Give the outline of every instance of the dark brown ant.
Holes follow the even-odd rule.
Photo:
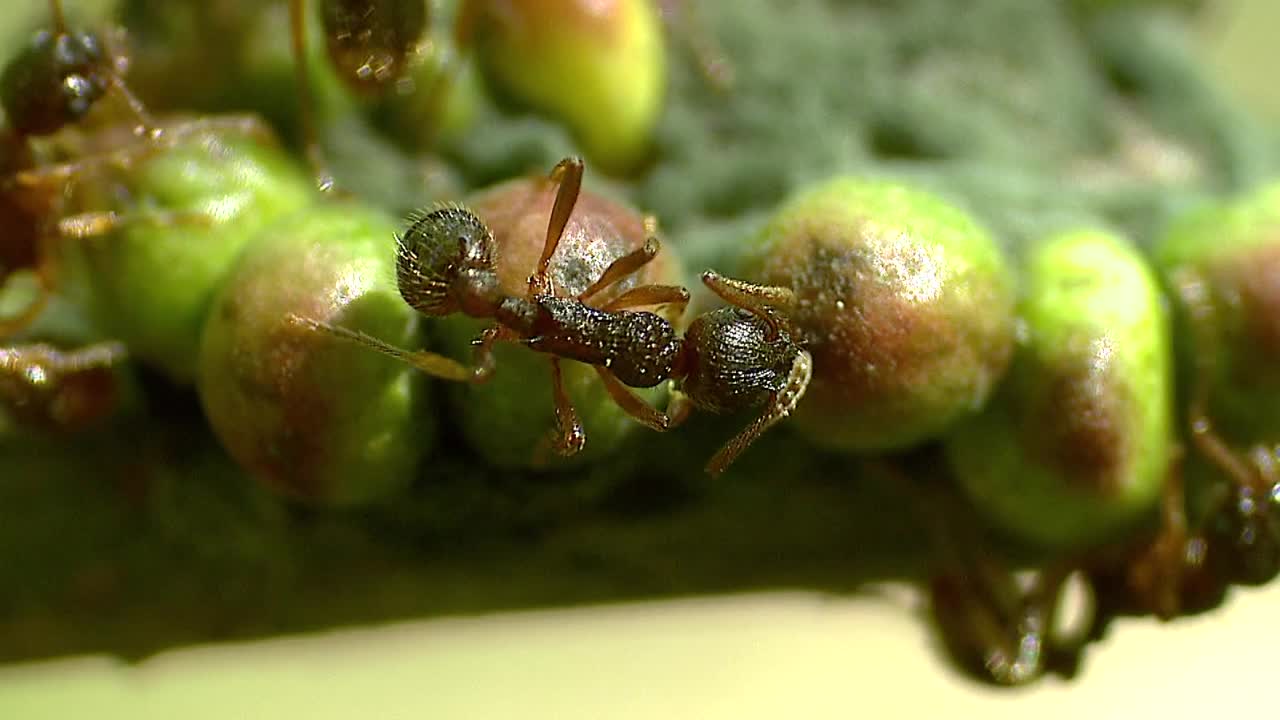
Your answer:
[[[61,236],[82,236],[106,232],[119,219],[109,214],[89,213],[71,220],[62,217],[72,179],[98,164],[126,165],[140,154],[157,150],[200,131],[220,128],[257,137],[272,135],[256,118],[237,116],[192,119],[166,123],[157,122],[125,84],[122,75],[126,61],[104,34],[71,30],[67,26],[59,0],[50,0],[51,29],[42,30],[0,71],[0,106],[4,109],[7,125],[0,137],[0,217],[7,229],[0,246],[0,282],[17,270],[34,270],[38,281],[37,295],[16,317],[0,319],[0,339],[24,329],[39,315],[54,287],[58,262],[54,241]],[[111,93],[122,99],[129,118],[127,132],[111,124],[98,140],[109,149],[53,164],[40,164],[31,141],[79,126]]]
[[[590,286],[574,297],[557,296],[547,269],[578,198],[584,167],[579,158],[566,158],[550,174],[558,186],[547,229],[545,244],[523,297],[503,294],[495,268],[495,241],[492,233],[469,209],[445,207],[413,217],[404,237],[397,238],[397,283],[404,301],[425,315],[439,317],[456,313],[497,322],[478,338],[472,367],[431,352],[403,350],[359,332],[296,316],[293,322],[385,353],[434,376],[454,381],[482,382],[494,372],[493,343],[500,341],[519,343],[550,357],[557,426],[553,448],[566,456],[582,449],[586,436],[561,381],[560,361],[568,358],[594,366],[613,402],[641,423],[661,432],[681,423],[696,408],[719,414],[765,405],[764,413],[717,452],[705,469],[716,476],[773,424],[789,415],[803,395],[812,374],[811,355],[800,345],[785,313],[794,301],[788,288],[756,285],[705,271],[701,281],[730,305],[695,317],[682,338],[664,316],[631,308],[668,305],[677,318],[690,300],[688,290],[674,285],[645,285],[633,288],[597,306],[591,300],[652,261],[660,248],[651,226],[644,246],[614,260]],[[667,414],[648,405],[628,388],[654,387],[669,379],[677,383]]]

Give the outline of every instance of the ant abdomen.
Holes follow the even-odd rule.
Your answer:
[[[771,337],[773,330],[765,320],[755,314],[737,307],[724,307],[695,318],[685,333],[686,375],[681,384],[681,390],[698,409],[715,413],[729,413],[760,406],[785,389],[789,382],[799,347],[785,329],[779,328],[776,337]]]
[[[409,228],[398,239],[396,263],[398,291],[408,305],[427,316],[443,316],[459,311],[474,317],[490,317],[502,295],[494,267],[494,238],[487,226],[471,211],[461,207],[450,206],[411,216]]]

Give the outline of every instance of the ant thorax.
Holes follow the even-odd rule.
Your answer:
[[[735,307],[724,307],[693,319],[685,335],[687,359],[681,389],[699,409],[715,413],[728,413],[760,406],[786,387],[794,364],[801,349],[785,328],[779,328],[775,336],[768,323],[753,313]]]
[[[529,338],[526,343],[531,349],[564,358],[606,368],[625,385],[639,388],[655,386],[670,376],[680,354],[682,342],[669,322],[654,313],[638,311],[606,311],[593,308],[575,299],[551,296],[539,296],[524,304],[534,306],[536,312],[530,324],[518,329]],[[499,320],[505,324],[506,320],[500,315]]]

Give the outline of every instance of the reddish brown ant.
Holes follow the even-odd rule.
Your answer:
[[[402,79],[423,44],[423,35],[429,24],[429,14],[425,0],[320,0],[320,14],[328,54],[340,78],[353,90],[362,95],[375,97],[386,93]],[[318,188],[326,191],[333,188],[334,180],[325,162],[312,107],[311,86],[307,66],[305,0],[289,0],[290,30],[296,83],[300,99],[300,116],[305,154],[316,176]]]
[[[55,284],[58,261],[51,240],[65,194],[64,182],[72,175],[65,167],[40,168],[30,139],[50,136],[83,120],[109,93],[120,96],[134,120],[133,135],[158,136],[147,112],[122,81],[123,61],[101,34],[69,30],[59,0],[49,0],[51,28],[38,31],[0,73],[0,102],[8,124],[0,141],[0,220],[7,229],[0,247],[0,283],[19,270],[33,270],[36,283],[33,297],[15,315],[0,319],[0,339],[18,333],[32,324],[44,309]],[[0,348],[0,399],[14,418],[25,426],[67,431],[85,427],[109,412],[117,396],[112,367],[124,358],[124,348],[116,343],[102,343],[67,352],[42,344],[23,344]]]
[[[28,305],[15,316],[0,320],[0,337],[8,336],[29,325],[45,306],[55,275],[55,256],[45,244],[51,232],[50,221],[57,216],[63,189],[60,182],[42,182],[47,179],[62,180],[38,172],[30,138],[49,136],[80,121],[111,91],[122,97],[137,122],[135,132],[141,134],[155,127],[140,102],[129,92],[120,75],[122,62],[98,34],[70,30],[65,21],[59,0],[50,0],[51,29],[40,30],[5,66],[0,77],[0,102],[8,124],[0,143],[4,147],[0,161],[0,215],[8,229],[0,254],[0,280],[20,269],[34,269],[38,282],[37,293]]]
[[[523,297],[504,295],[495,270],[495,243],[491,231],[470,211],[461,207],[442,208],[413,217],[405,236],[397,238],[397,283],[404,301],[425,315],[439,317],[456,313],[497,322],[477,339],[474,364],[469,366],[431,352],[404,350],[358,332],[297,316],[293,322],[385,353],[434,376],[454,381],[483,382],[495,370],[491,346],[498,341],[519,343],[550,357],[557,422],[555,448],[565,455],[581,450],[586,436],[561,381],[560,363],[564,358],[593,365],[614,403],[643,424],[660,432],[679,424],[696,408],[719,414],[765,405],[763,413],[712,457],[705,469],[716,476],[765,431],[790,413],[803,395],[812,373],[812,362],[785,314],[794,300],[788,288],[756,285],[705,272],[701,281],[730,305],[695,317],[682,338],[664,316],[632,308],[666,305],[679,317],[690,299],[685,287],[647,284],[631,289],[596,307],[591,300],[638,270],[657,256],[659,245],[651,227],[644,246],[613,261],[591,285],[574,297],[557,296],[547,268],[578,198],[584,167],[579,158],[565,158],[552,170],[551,179],[559,182],[543,249]],[[667,414],[648,405],[628,388],[654,387],[669,379],[677,383]]]
[[[105,233],[123,220],[113,212],[90,212],[67,217],[75,178],[98,164],[125,166],[140,154],[156,151],[199,130],[221,127],[254,135],[262,135],[265,129],[252,118],[204,118],[159,124],[126,86],[122,76],[126,62],[112,34],[69,29],[59,0],[49,0],[50,28],[41,30],[0,70],[0,102],[8,122],[0,138],[0,221],[7,230],[0,242],[0,287],[14,273],[31,270],[35,283],[31,298],[15,314],[0,319],[0,340],[26,331],[41,314],[58,285],[59,239]],[[0,348],[0,400],[31,425],[73,429],[87,425],[91,411],[104,415],[111,409],[116,392],[109,366],[124,359],[124,348],[117,343],[104,343],[64,352],[43,344],[27,343]],[[98,110],[114,94],[122,103],[127,121],[101,115]],[[83,134],[70,132],[92,124]],[[158,213],[150,214],[154,221],[165,221]],[[35,139],[50,139],[38,148]],[[43,163],[51,154],[55,162]]]

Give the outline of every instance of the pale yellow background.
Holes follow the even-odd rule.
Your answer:
[[[1089,656],[1083,675],[1070,684],[1053,678],[1025,690],[991,690],[960,677],[941,663],[910,596],[900,588],[871,589],[849,599],[803,593],[779,593],[402,623],[293,638],[172,651],[132,667],[102,656],[0,668],[0,718],[139,718],[434,718],[726,718],[950,718],[1070,720],[1273,717],[1280,624],[1276,621],[1279,587],[1239,594],[1224,611],[1164,626],[1148,620],[1122,621]]]

